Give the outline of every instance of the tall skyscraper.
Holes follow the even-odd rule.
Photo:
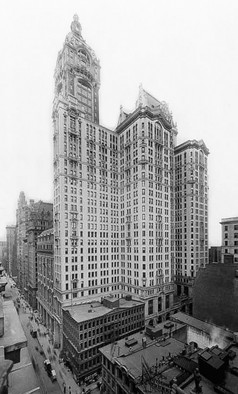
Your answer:
[[[193,279],[200,267],[204,268],[209,261],[208,256],[208,185],[207,162],[209,151],[203,141],[190,140],[175,147],[175,251],[175,280],[178,295],[184,294],[188,295],[192,294]]]
[[[107,294],[115,294],[119,297],[128,293],[145,301],[145,309],[146,317],[160,320],[166,316],[173,303],[175,251],[175,223],[174,166],[177,129],[166,103],[157,100],[141,87],[135,109],[132,113],[126,113],[121,106],[118,124],[114,131],[99,125],[98,91],[100,83],[100,67],[99,62],[91,48],[87,45],[81,34],[81,26],[76,15],[63,47],[58,56],[55,73],[55,96],[53,108],[54,140],[54,310],[56,325],[55,329],[59,335],[62,322],[62,307],[98,299]]]

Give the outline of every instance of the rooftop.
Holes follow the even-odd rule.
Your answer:
[[[116,343],[107,345],[100,349],[101,353],[107,358],[111,360],[114,359],[115,362],[126,369],[131,376],[136,379],[142,376],[142,365],[144,361],[150,367],[157,365],[159,369],[167,358],[184,351],[184,343],[181,342],[173,338],[167,340],[155,341],[148,339],[143,332],[134,334],[128,338],[117,341]],[[131,339],[134,339],[136,343],[132,346],[128,346],[127,343],[132,343]]]
[[[77,305],[69,306],[63,308],[63,311],[68,311],[75,321],[79,323],[89,320],[104,316],[111,313],[116,310],[121,309],[128,309],[134,306],[143,305],[142,301],[132,300],[127,300],[123,298],[108,298],[113,305],[113,302],[118,302],[117,306],[110,308],[105,306],[98,301],[94,301],[90,303],[81,304]]]
[[[148,325],[146,330],[147,332],[145,333],[149,336],[154,335],[155,337],[158,332],[161,334],[158,336],[167,336],[186,326],[186,325],[180,322],[177,322],[165,321],[152,326]]]
[[[21,324],[16,310],[14,304],[12,300],[8,300],[3,302],[4,325],[4,335],[0,339],[0,347],[3,346],[5,350],[5,353],[11,352],[22,348],[27,346],[27,341]]]
[[[171,316],[171,320],[186,324],[187,325],[205,333],[209,336],[210,336],[213,341],[214,339],[214,344],[219,344],[220,347],[224,347],[230,344],[231,342],[230,338],[234,335],[233,334],[230,330],[226,330],[214,324],[206,322],[202,320],[193,317],[182,312],[179,312]]]
[[[233,223],[234,221],[234,223],[238,222],[238,217],[232,217],[228,218],[222,218],[220,223],[222,224],[229,223]]]
[[[205,144],[203,140],[198,140],[192,139],[194,140],[188,140],[183,143],[180,144],[175,147],[175,153],[177,153],[184,150],[188,148],[192,148],[203,149],[206,154],[209,154],[209,151]]]
[[[191,394],[195,389],[195,382],[194,373],[198,365],[198,358],[201,357],[214,369],[219,370],[227,356],[231,353],[229,357],[229,366],[226,367],[226,372],[220,383],[215,383],[208,377],[203,376],[200,371],[200,383],[203,394],[211,394],[215,392],[215,384],[218,387],[217,392],[228,394],[237,394],[238,380],[238,343],[233,343],[223,350],[216,346],[202,350],[193,348],[192,352],[186,352],[186,346],[181,342],[174,338],[170,338],[166,340],[151,340],[146,337],[144,332],[140,332],[111,344],[105,346],[99,350],[106,358],[126,372],[127,376],[131,377],[134,382],[141,387],[142,392],[158,393],[148,379],[149,375],[154,383],[159,381],[156,377],[162,376],[163,381],[168,386],[175,377],[177,380],[177,385],[183,390],[180,392]],[[142,380],[144,370],[147,374],[145,376],[146,382]]]

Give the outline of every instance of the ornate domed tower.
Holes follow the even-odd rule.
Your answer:
[[[55,73],[55,100],[63,98],[76,109],[79,116],[98,124],[99,122],[99,106],[98,93],[100,85],[100,66],[99,61],[96,57],[94,51],[90,48],[82,37],[81,32],[81,27],[78,16],[74,15],[73,21],[71,24],[71,31],[66,37],[63,48],[58,55]]]

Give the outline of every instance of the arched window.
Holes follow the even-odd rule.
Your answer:
[[[84,49],[80,49],[78,52],[78,54],[80,61],[86,65],[90,65],[90,57],[88,53]]]

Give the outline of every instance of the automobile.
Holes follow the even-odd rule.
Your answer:
[[[44,367],[49,377],[51,377],[52,372],[52,368],[51,363],[49,359],[45,359],[47,360],[44,360]]]
[[[51,378],[52,382],[56,381],[57,380],[56,373],[54,369],[52,369],[51,372]]]

